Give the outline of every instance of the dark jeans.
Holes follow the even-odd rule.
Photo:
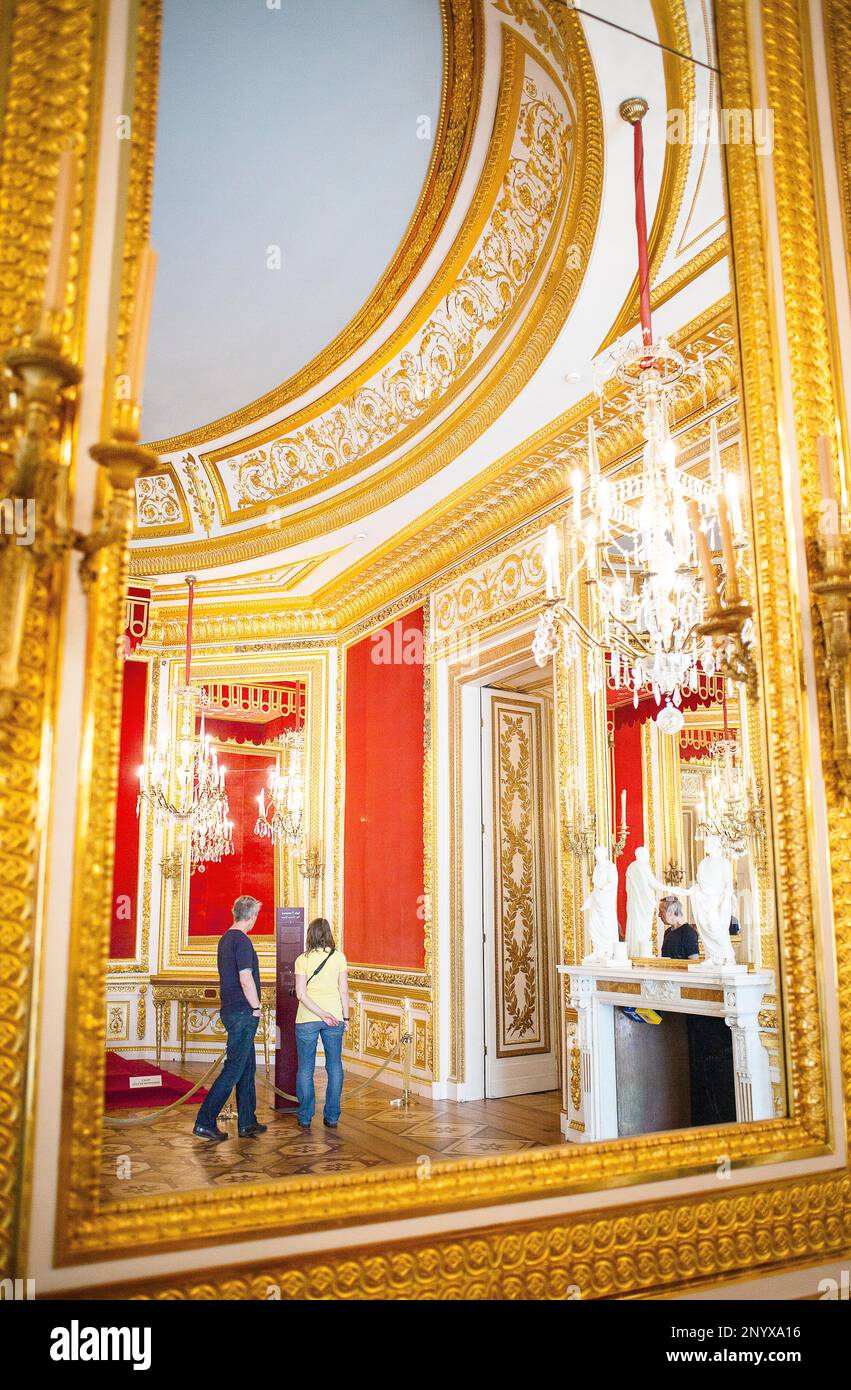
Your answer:
[[[342,1051],[344,1025],[340,1023],[332,1028],[318,1019],[314,1022],[297,1023],[295,1027],[298,1057],[298,1068],[296,1090],[299,1102],[298,1123],[308,1125],[314,1116],[315,1104],[314,1074],[318,1041],[321,1035],[325,1058],[327,1084],[324,1108],[324,1119],[333,1125],[339,1120],[343,1082]]]
[[[221,1071],[211,1087],[198,1112],[197,1123],[207,1128],[214,1128],[219,1113],[235,1085],[236,1090],[238,1117],[238,1128],[241,1132],[256,1123],[255,1060],[254,1040],[260,1020],[250,1012],[226,1009],[221,1012],[222,1022],[227,1032],[227,1052]]]

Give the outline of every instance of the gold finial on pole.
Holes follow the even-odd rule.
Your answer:
[[[619,113],[622,119],[628,123],[633,125],[642,120],[649,110],[648,102],[642,97],[637,96],[628,98],[621,102],[619,108]]]

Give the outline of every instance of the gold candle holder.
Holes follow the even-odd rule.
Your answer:
[[[834,759],[843,778],[847,780],[851,771],[851,541],[847,535],[837,534],[820,543],[822,578],[814,583],[812,587],[822,626],[829,697]]]
[[[139,445],[140,406],[137,402],[123,401],[117,406],[112,439],[94,444],[90,449],[91,456],[104,471],[110,483],[111,495],[104,524],[89,536],[77,536],[76,546],[82,553],[80,577],[87,592],[97,575],[97,558],[103,549],[114,544],[128,545],[132,531],[135,515],[135,485],[138,479],[156,470],[161,465],[158,456],[152,451]]]
[[[715,649],[716,668],[721,676],[745,685],[747,693],[754,699],[758,694],[757,671],[751,647],[744,639],[745,625],[753,620],[753,608],[742,601],[724,606],[717,600],[709,605],[709,616],[697,629],[697,635],[711,640]]]
[[[24,544],[4,526],[0,538],[0,691],[4,692],[4,707],[18,683],[20,658],[25,622],[37,565],[57,560],[74,540],[68,526],[68,465],[61,452],[61,429],[65,389],[80,382],[80,369],[63,354],[59,329],[60,315],[44,315],[30,345],[7,352],[4,361],[20,386],[21,408],[10,485],[5,507],[32,509],[32,538]]]

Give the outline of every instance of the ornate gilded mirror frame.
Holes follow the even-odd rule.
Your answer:
[[[263,1297],[271,1282],[293,1297],[420,1296],[437,1291],[558,1298],[569,1283],[581,1283],[584,1297],[639,1296],[816,1260],[848,1250],[851,1179],[843,1144],[851,1106],[851,807],[834,757],[825,652],[807,587],[817,577],[821,506],[816,437],[845,431],[832,291],[824,259],[824,198],[815,137],[810,12],[806,0],[719,0],[715,12],[724,106],[774,108],[774,154],[769,171],[749,144],[725,147],[743,397],[755,528],[763,687],[767,713],[771,811],[781,947],[790,1113],[787,1118],[741,1126],[437,1165],[426,1183],[411,1169],[293,1180],[104,1204],[98,1197],[103,1061],[103,1007],[113,843],[127,545],[108,547],[87,601],[88,657],[76,826],[76,870],[66,1004],[65,1075],[55,1265],[64,1266],[365,1222],[514,1204],[510,1223],[336,1253],[261,1261],[206,1277],[189,1273],[126,1290]],[[68,571],[60,565],[34,592],[29,617],[24,691],[11,702],[0,747],[0,891],[4,988],[0,998],[6,1055],[2,1175],[7,1192],[18,1190],[3,1222],[9,1267],[24,1259],[33,1191],[31,1071],[39,1036],[20,999],[32,997],[38,975],[38,905],[47,845],[44,794],[53,752],[40,731],[56,722],[55,673]],[[67,6],[18,2],[7,21],[7,110],[29,90],[66,82],[91,186],[98,153],[94,119],[104,52],[104,15],[95,0],[74,6],[74,44],[62,40]],[[4,130],[0,249],[20,265],[14,173],[24,169],[32,192],[45,183],[26,135],[7,119]],[[5,339],[36,297],[42,264],[35,240],[19,281],[0,301]],[[523,1219],[522,1201],[605,1189],[605,1208]],[[837,0],[826,0],[828,50],[837,84],[851,63],[851,32]],[[717,1182],[718,1153],[749,1173],[741,1183]],[[50,11],[56,31],[42,48],[33,43],[39,12]],[[849,147],[847,102],[836,109],[838,144]],[[690,1181],[654,1201],[652,1182],[681,1178]],[[832,897],[837,947],[835,961],[821,943],[829,939]],[[78,268],[77,291],[86,296],[87,241]],[[640,1205],[630,1202],[630,1186],[647,1183]],[[845,168],[845,213],[851,208]]]

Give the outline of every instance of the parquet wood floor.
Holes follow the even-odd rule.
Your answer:
[[[191,1132],[198,1107],[183,1105],[155,1123],[105,1129],[102,1170],[102,1196],[107,1200],[120,1200],[129,1196],[257,1181],[290,1176],[332,1174],[389,1165],[411,1165],[423,1161],[501,1155],[564,1142],[559,1130],[560,1097],[557,1091],[494,1100],[460,1103],[415,1097],[407,1110],[390,1107],[399,1091],[379,1084],[347,1104],[344,1090],[342,1115],[337,1131],[323,1127],[321,1111],[325,1072],[317,1071],[317,1112],[309,1135],[300,1132],[294,1116],[276,1113],[267,1102],[273,1098],[259,1082],[263,1071],[258,1071],[258,1119],[269,1126],[267,1133],[256,1139],[238,1139],[235,1119],[219,1121],[231,1137],[218,1145],[195,1138]],[[196,1081],[205,1069],[199,1064],[187,1064],[180,1073]],[[140,1111],[116,1112],[109,1115],[141,1115]],[[351,1089],[361,1081],[353,1076],[347,1081]]]

